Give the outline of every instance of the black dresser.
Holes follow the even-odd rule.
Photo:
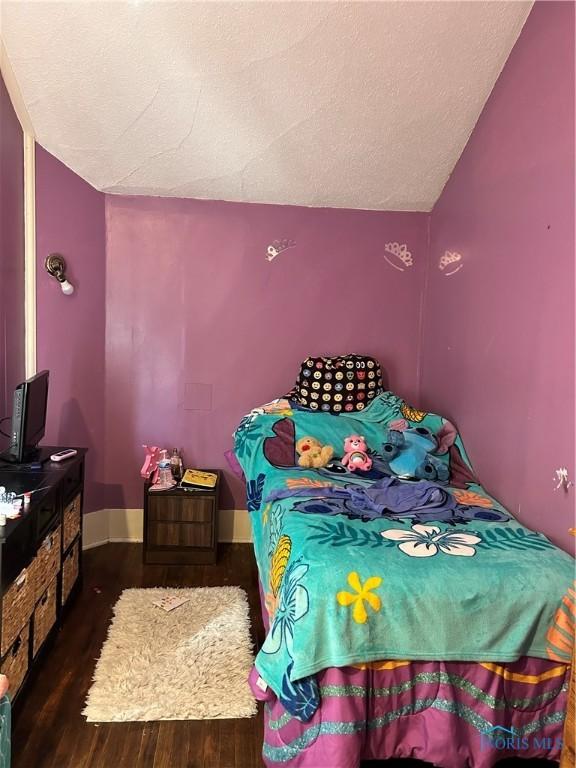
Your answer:
[[[5,526],[0,526],[0,671],[8,676],[10,683],[9,694],[13,702],[18,698],[61,623],[71,599],[80,586],[82,549],[82,517],[85,449],[78,449],[75,458],[59,463],[46,461],[39,469],[0,463],[0,485],[19,494],[31,491],[30,504],[23,509],[19,518],[7,521]],[[55,447],[45,449],[54,454],[63,448]]]

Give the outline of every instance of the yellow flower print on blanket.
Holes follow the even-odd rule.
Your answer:
[[[366,601],[373,611],[378,612],[381,607],[381,600],[379,596],[371,592],[379,587],[382,582],[382,578],[377,576],[369,577],[363,585],[357,572],[351,572],[348,576],[347,582],[354,592],[342,591],[337,593],[336,598],[339,604],[346,607],[347,606],[353,605],[353,619],[358,623],[362,624],[367,621],[368,615],[364,603]]]

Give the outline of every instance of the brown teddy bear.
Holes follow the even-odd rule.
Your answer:
[[[332,458],[334,454],[334,450],[332,446],[328,445],[322,445],[315,437],[307,436],[300,439],[296,442],[296,450],[298,454],[298,465],[305,468],[318,468],[325,467]]]

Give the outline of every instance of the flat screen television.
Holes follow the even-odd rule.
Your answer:
[[[18,385],[15,389],[13,399],[12,424],[10,435],[10,444],[7,450],[0,457],[5,461],[19,464],[39,460],[39,454],[37,447],[45,432],[48,391],[49,371],[45,370]]]

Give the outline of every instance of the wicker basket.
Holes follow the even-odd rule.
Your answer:
[[[62,586],[62,605],[65,604],[76,581],[79,573],[79,541],[76,542],[65,557],[63,561]]]
[[[63,550],[65,551],[79,533],[81,528],[81,495],[79,492],[75,497],[64,509],[63,522]]]
[[[48,534],[40,546],[31,567],[33,573],[34,591],[34,602],[36,603],[44,594],[46,590],[59,572],[61,563],[61,526],[58,527]]]
[[[5,658],[0,666],[0,672],[9,678],[9,695],[12,700],[20,688],[28,670],[29,662],[29,624],[26,624],[17,637]]]
[[[57,605],[56,590],[56,578],[48,587],[38,603],[34,611],[33,634],[33,656],[34,658],[56,621],[56,609]]]
[[[24,626],[32,614],[34,607],[34,589],[35,581],[32,568],[22,570],[22,571],[6,591],[2,598],[1,633],[0,655],[3,656],[14,642]]]

